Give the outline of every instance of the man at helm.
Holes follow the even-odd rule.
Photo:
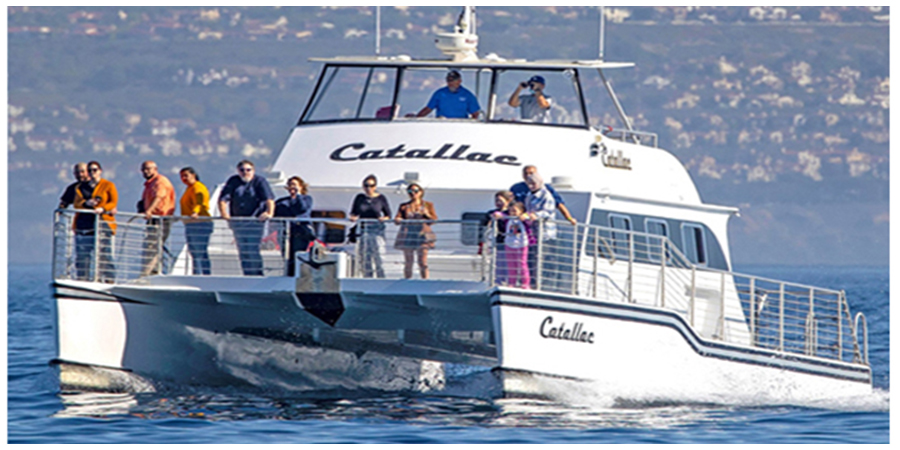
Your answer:
[[[455,70],[450,70],[446,77],[447,86],[438,90],[434,93],[426,106],[415,115],[418,117],[423,117],[435,110],[437,117],[450,118],[478,118],[480,109],[477,99],[470,91],[461,86],[462,82],[461,74]]]
[[[508,103],[511,107],[520,108],[520,118],[524,120],[540,123],[551,123],[550,110],[552,101],[550,96],[544,94],[545,80],[541,75],[534,75],[526,82],[520,83],[510,97]],[[521,94],[522,90],[527,88],[530,91],[526,94]]]

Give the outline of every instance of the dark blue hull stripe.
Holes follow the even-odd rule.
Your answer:
[[[93,290],[85,288],[67,285],[62,285],[57,283],[53,283],[54,297],[60,299],[94,301],[142,304],[149,305],[149,303],[136,300],[130,299],[112,294]]]
[[[682,317],[670,311],[628,304],[603,303],[596,301],[588,301],[568,296],[534,291],[512,291],[500,288],[492,294],[492,306],[508,306],[585,315],[610,319],[668,327],[678,331],[695,352],[701,356],[766,367],[770,367],[826,377],[871,384],[871,372],[870,367],[762,349],[739,346],[706,340],[697,335]]]

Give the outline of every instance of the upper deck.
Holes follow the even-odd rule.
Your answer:
[[[493,192],[521,180],[521,169],[526,165],[536,165],[546,181],[570,190],[679,206],[705,207],[687,171],[671,153],[656,147],[656,135],[634,131],[603,73],[606,69],[629,67],[633,64],[598,61],[541,61],[507,60],[494,57],[463,61],[417,60],[404,56],[394,57],[360,57],[313,58],[324,65],[310,99],[272,168],[285,176],[300,175],[315,189],[356,186],[363,177],[373,173],[388,185],[417,180],[428,189],[476,190]],[[449,69],[460,71],[464,87],[474,94],[480,105],[479,118],[459,119],[416,117],[436,90],[445,86],[444,77]],[[552,101],[548,119],[539,122],[523,119],[518,109],[509,105],[518,85],[534,76],[542,76],[546,81],[544,92]],[[611,107],[619,113],[623,128],[600,127],[600,117],[612,118],[605,110]],[[730,215],[735,209],[709,206],[710,210]],[[605,90],[610,98],[605,104],[599,100]]]

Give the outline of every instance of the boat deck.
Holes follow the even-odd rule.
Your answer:
[[[865,317],[860,312],[852,317],[844,292],[707,268],[692,264],[670,240],[663,236],[591,225],[550,222],[538,224],[538,235],[550,236],[549,228],[556,227],[554,239],[541,239],[529,249],[535,257],[530,272],[531,284],[522,284],[508,270],[513,261],[507,248],[497,244],[495,224],[484,227],[469,221],[437,221],[428,223],[437,238],[427,256],[428,279],[423,281],[418,265],[405,268],[404,251],[395,247],[401,227],[388,221],[379,234],[366,231],[381,228],[362,226],[355,243],[344,242],[351,223],[343,220],[313,219],[308,222],[322,243],[299,255],[297,273],[288,274],[288,256],[283,250],[292,230],[282,218],[265,221],[210,218],[214,230],[208,242],[209,274],[194,273],[194,260],[185,238],[185,223],[174,217],[165,225],[147,223],[142,216],[122,213],[116,216],[115,233],[95,216],[100,233],[74,233],[75,210],[56,210],[54,226],[53,276],[58,285],[80,284],[96,291],[115,286],[243,292],[294,289],[298,292],[332,292],[345,295],[348,286],[364,294],[427,297],[427,293],[482,294],[501,286],[555,293],[586,301],[630,304],[676,312],[701,337],[713,341],[859,364],[868,365]],[[259,229],[259,255],[239,255],[233,230],[249,224]],[[345,284],[330,283],[318,269],[333,263],[331,276]],[[250,258],[262,270],[256,275],[246,274]]]

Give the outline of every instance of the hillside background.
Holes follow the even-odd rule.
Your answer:
[[[888,264],[889,210],[889,9],[885,7],[607,7],[606,60],[636,62],[636,68],[611,73],[613,86],[639,129],[659,133],[660,145],[678,156],[695,179],[704,202],[738,206],[742,216],[732,219],[730,231],[734,264],[767,263],[804,264]],[[311,90],[319,67],[306,61],[311,56],[374,54],[374,8],[20,7],[8,7],[8,256],[10,263],[50,261],[51,213],[63,188],[72,181],[71,166],[78,161],[99,160],[120,191],[120,210],[131,210],[142,190],[139,162],[151,158],[176,182],[178,168],[192,164],[212,185],[223,181],[240,158],[251,158],[263,167],[271,164]],[[478,8],[480,54],[496,53],[503,57],[594,59],[597,54],[598,9],[585,7]],[[383,7],[381,53],[436,57],[432,33],[450,29],[460,10],[455,7]],[[619,126],[611,114],[593,111],[596,126]]]

